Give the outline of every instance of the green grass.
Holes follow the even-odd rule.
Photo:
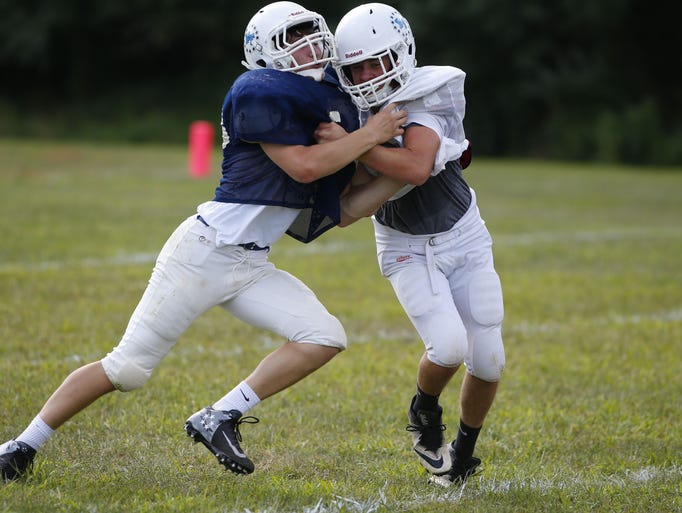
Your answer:
[[[316,374],[252,410],[262,423],[244,428],[244,446],[258,467],[252,476],[235,476],[223,470],[202,446],[192,444],[181,428],[187,416],[218,398],[244,377],[280,341],[213,309],[194,324],[144,388],[129,394],[111,393],[71,420],[43,447],[30,478],[0,486],[0,512],[449,512],[682,512],[682,376],[682,170],[633,168],[477,159],[467,173],[495,242],[496,265],[503,281],[506,309],[504,329],[508,363],[498,396],[480,438],[477,453],[484,461],[485,471],[462,488],[431,488],[411,451],[406,426],[406,409],[413,391],[416,365],[423,348],[377,267],[370,222],[330,232],[309,246],[284,239],[272,251],[272,260],[305,281],[346,326],[350,348]],[[0,442],[19,434],[70,370],[104,355],[118,340],[148,278],[155,255],[176,225],[212,194],[217,180],[189,179],[184,147],[66,145],[46,142],[0,141]],[[457,421],[459,375],[442,398],[450,435]]]

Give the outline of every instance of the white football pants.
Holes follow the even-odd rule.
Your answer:
[[[308,287],[290,274],[277,268],[267,260],[267,251],[246,250],[239,246],[215,247],[215,229],[206,226],[193,215],[181,224],[167,241],[159,255],[148,285],[130,320],[122,340],[102,361],[105,372],[116,388],[125,391],[141,387],[149,378],[153,370],[166,355],[196,318],[213,306],[219,306],[248,324],[271,331],[290,341],[317,344],[345,349],[347,343],[345,331],[337,318],[331,315]]]
[[[400,302],[424,343],[429,361],[441,366],[454,367],[464,362],[471,375],[490,382],[499,381],[505,365],[505,356],[501,332],[501,326],[504,314],[501,284],[493,263],[492,240],[478,209],[473,190],[472,202],[466,214],[447,232],[429,235],[410,235],[394,230],[374,221],[378,259],[382,274],[389,279]]]

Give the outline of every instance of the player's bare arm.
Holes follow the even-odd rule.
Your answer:
[[[310,146],[261,143],[261,146],[270,159],[290,176],[299,182],[308,183],[333,173],[344,167],[375,146],[403,134],[402,126],[406,120],[407,112],[390,109],[386,109],[372,118],[365,126],[344,137],[326,144],[318,144]]]
[[[373,215],[381,205],[398,191],[405,184],[391,178],[382,176],[378,177],[369,173],[364,165],[358,162],[355,174],[347,187],[342,194],[340,199],[341,215],[340,227],[348,226],[359,219]],[[315,132],[315,137],[318,143],[328,143],[347,136],[346,130],[337,123],[329,122],[319,124]]]
[[[422,185],[431,175],[440,143],[438,135],[432,129],[418,125],[410,125],[404,130],[402,147],[391,147],[377,146],[361,156],[359,160],[369,167],[400,182],[417,185]]]
[[[359,157],[359,160],[371,168],[404,184],[422,185],[428,178],[433,168],[440,141],[436,133],[429,128],[418,125],[410,125],[404,130],[402,147],[386,147],[378,145]],[[321,143],[330,142],[344,137],[347,133],[342,127],[335,123],[320,123],[315,132],[316,140]]]
[[[398,191],[405,184],[391,178],[383,176],[376,177],[369,174],[362,163],[358,163],[356,172],[351,182],[342,194],[340,199],[341,215],[340,227],[345,227],[364,217],[368,217],[374,214],[380,206]]]

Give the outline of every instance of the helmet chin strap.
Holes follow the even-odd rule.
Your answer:
[[[321,68],[314,68],[303,70],[293,72],[302,76],[314,79],[315,81],[320,82],[324,79],[325,73],[325,68],[323,67]],[[249,70],[266,69],[260,67],[251,65],[245,61],[241,61],[241,64],[245,66]],[[280,71],[289,71],[284,69]]]
[[[258,67],[250,65],[247,61],[243,60],[242,59],[241,63],[243,66],[249,70],[262,69]]]
[[[311,78],[318,82],[322,81],[325,75],[325,68],[324,67],[320,68],[314,68],[303,70],[294,72],[300,75]]]

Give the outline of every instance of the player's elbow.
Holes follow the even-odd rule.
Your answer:
[[[406,183],[411,185],[420,186],[424,184],[431,176],[431,168],[423,167],[414,168],[406,179]]]
[[[325,175],[319,165],[311,161],[311,159],[300,159],[288,174],[295,180],[301,183],[305,183],[306,184],[311,183]]]
[[[363,217],[367,216],[363,216],[357,217],[348,213],[347,211],[343,210],[341,212],[340,221],[337,225],[338,227],[343,228],[347,227],[354,223]]]
[[[352,224],[356,219],[350,218],[343,215],[342,214],[340,222],[336,225],[340,228],[344,228]]]

